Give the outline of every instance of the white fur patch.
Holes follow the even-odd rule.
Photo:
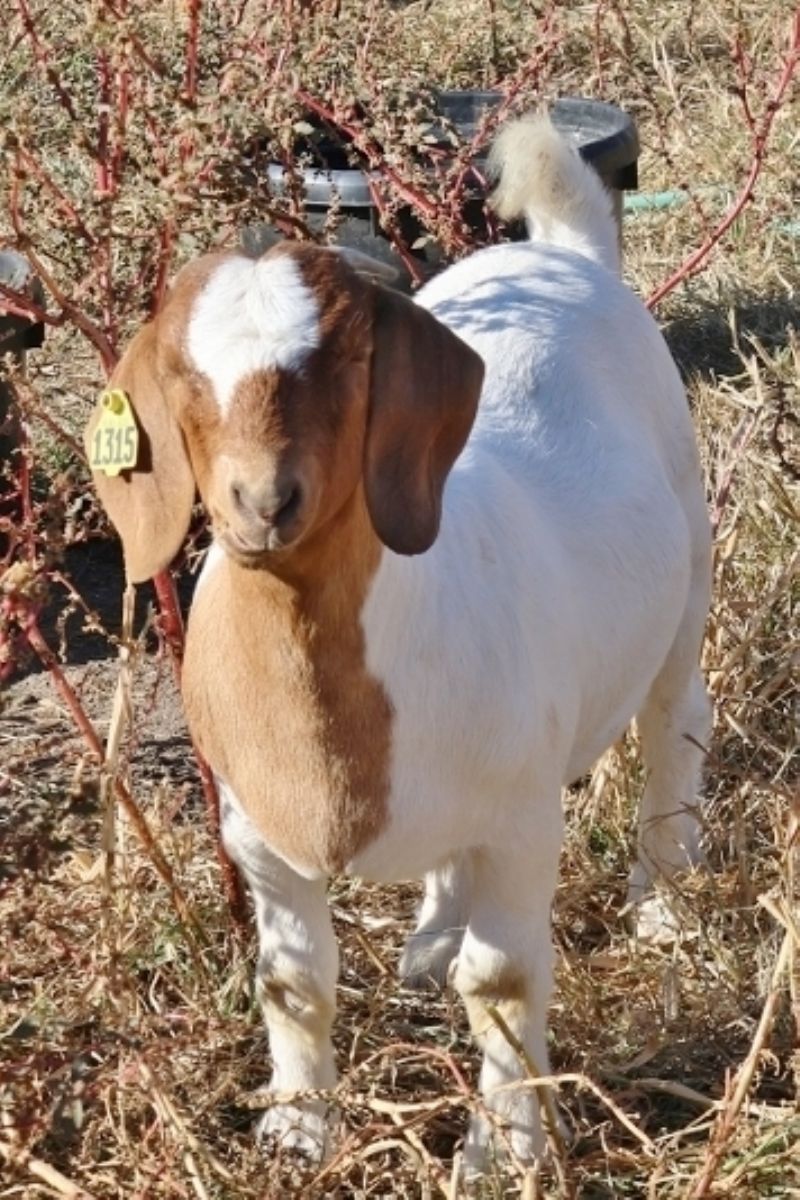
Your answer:
[[[195,302],[187,331],[187,351],[195,367],[211,380],[220,407],[225,414],[241,380],[259,370],[278,369],[296,372],[320,341],[319,306],[313,291],[307,286],[297,265],[288,254],[257,261],[237,257],[224,262],[213,274]]]

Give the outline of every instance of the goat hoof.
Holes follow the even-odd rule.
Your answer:
[[[503,1105],[504,1111],[496,1111],[490,1116],[475,1114],[470,1123],[463,1151],[462,1175],[466,1183],[478,1179],[509,1161],[525,1169],[546,1165],[551,1161],[553,1153],[561,1153],[555,1146],[567,1147],[572,1139],[570,1132],[554,1104],[548,1105],[550,1116],[546,1119],[555,1121],[555,1129],[550,1130],[550,1137],[545,1136],[538,1100],[530,1095],[508,1093]]]
[[[650,893],[634,904],[631,913],[631,922],[637,939],[648,944],[664,946],[672,944],[678,939],[680,932],[680,921],[669,900],[664,894]]]
[[[328,1149],[328,1127],[326,1117],[326,1105],[319,1102],[310,1102],[306,1104],[277,1104],[269,1108],[258,1121],[256,1135],[259,1144],[266,1149],[280,1153],[291,1152],[315,1163],[323,1161]]]
[[[507,1129],[503,1132],[482,1116],[475,1116],[471,1121],[464,1147],[462,1169],[462,1175],[466,1185],[480,1179],[511,1160],[526,1168],[547,1161],[547,1148],[537,1119],[529,1128]]]
[[[399,976],[404,987],[417,992],[430,992],[443,990],[448,983],[450,968],[459,952],[462,934],[448,933],[429,935],[422,931],[410,935],[405,945],[398,967]]]

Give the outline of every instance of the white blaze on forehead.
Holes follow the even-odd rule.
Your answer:
[[[269,369],[298,370],[306,358],[320,343],[319,304],[312,290],[307,286],[295,261],[287,255],[255,261],[240,257],[227,260],[213,273],[194,303],[187,330],[187,351],[195,367],[210,379],[223,413],[227,412],[239,381],[257,371]]]

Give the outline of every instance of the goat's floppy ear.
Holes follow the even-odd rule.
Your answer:
[[[483,380],[484,366],[481,357],[430,313],[403,296],[376,286],[373,325],[373,346],[370,385],[370,404],[365,451],[364,478],[367,507],[375,530],[383,543],[395,552],[408,555],[423,553],[432,545],[438,533],[445,479],[466,442],[474,419]]]
[[[158,368],[156,323],[150,323],[136,335],[114,372],[109,386],[127,393],[139,429],[138,459],[135,467],[113,476],[94,470],[93,478],[99,496],[122,540],[127,573],[131,582],[142,582],[165,569],[179,549],[188,529],[195,492],[195,483],[180,427],[170,408]],[[89,453],[94,431],[104,408],[99,400],[85,432],[85,444]]]

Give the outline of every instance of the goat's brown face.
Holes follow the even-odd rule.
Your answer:
[[[470,430],[482,381],[482,362],[458,338],[422,309],[359,278],[338,255],[311,247],[285,244],[256,262],[237,255],[211,256],[183,269],[158,320],[137,336],[121,362],[111,383],[128,391],[144,435],[138,468],[117,478],[95,477],[99,492],[123,538],[129,575],[138,582],[166,566],[185,534],[196,484],[209,511],[217,538],[230,556],[245,564],[275,569],[340,513],[362,484],[371,521],[382,542],[401,553],[421,553],[437,536],[443,483]]]
[[[277,565],[313,532],[336,516],[355,491],[360,481],[368,406],[371,342],[369,292],[333,254],[319,255],[301,273],[292,256],[285,254],[256,263],[231,259],[213,276],[193,307],[186,337],[187,352],[198,372],[195,378],[196,395],[181,417],[199,486],[220,542],[231,556],[249,565]],[[231,280],[243,297],[239,322],[233,327],[230,306]]]

